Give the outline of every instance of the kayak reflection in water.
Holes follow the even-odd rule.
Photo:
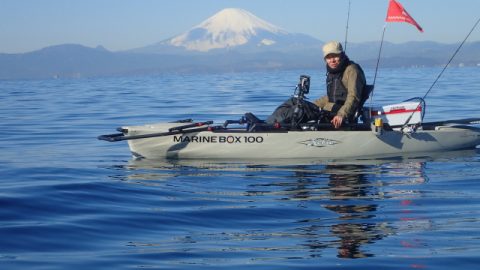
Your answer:
[[[302,232],[308,232],[307,246],[313,250],[319,251],[323,249],[336,248],[338,258],[363,258],[375,256],[374,254],[363,250],[362,246],[366,244],[372,244],[392,233],[394,229],[385,222],[378,223],[375,219],[378,206],[375,202],[382,195],[375,185],[368,180],[368,176],[371,175],[371,166],[361,165],[326,165],[320,176],[317,171],[310,172],[301,167],[294,172],[297,179],[297,185],[292,189],[288,189],[289,196],[296,201],[303,201],[310,202],[320,199],[324,208],[335,213],[337,217],[324,217],[324,213],[319,219],[309,219],[302,221],[309,225],[302,228]]]
[[[367,179],[366,175],[362,173],[365,169],[365,166],[357,165],[341,165],[339,166],[327,166],[325,171],[330,172],[329,183],[330,204],[323,206],[326,208],[339,214],[339,222],[331,226],[331,233],[339,238],[338,243],[338,257],[345,258],[361,258],[374,256],[371,253],[362,252],[360,248],[362,244],[372,243],[384,237],[384,228],[380,225],[373,222],[368,222],[368,220],[373,218],[378,206],[372,203],[372,197],[378,197],[378,192]]]

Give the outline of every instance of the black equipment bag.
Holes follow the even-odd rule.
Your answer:
[[[321,116],[321,114],[318,106],[312,103],[301,98],[293,97],[285,101],[283,104],[276,108],[274,112],[268,117],[266,121],[268,124],[272,124],[279,123],[280,125],[284,125],[294,127],[298,127],[299,124],[306,123],[313,120],[317,121]]]

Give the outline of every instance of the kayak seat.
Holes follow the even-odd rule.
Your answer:
[[[353,122],[357,124],[360,117],[362,121],[364,123],[369,120],[367,119],[365,119],[364,110],[364,105],[366,101],[367,101],[374,89],[374,85],[372,85],[367,84],[364,88],[362,94],[359,105],[357,111],[354,116]]]

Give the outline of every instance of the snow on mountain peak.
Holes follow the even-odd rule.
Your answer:
[[[276,26],[257,17],[251,13],[245,10],[236,8],[227,8],[222,10],[185,33],[171,39],[169,43],[174,46],[180,47],[184,47],[188,50],[205,51],[218,48],[223,48],[242,45],[248,42],[250,38],[257,35],[261,30],[275,34],[286,34],[286,31]]]
[[[200,24],[197,27],[208,29],[211,33],[219,35],[223,32],[232,31],[238,33],[249,34],[256,35],[256,29],[261,29],[276,33],[283,31],[272,24],[261,19],[257,17],[251,13],[245,10],[236,8],[228,8],[224,9]]]

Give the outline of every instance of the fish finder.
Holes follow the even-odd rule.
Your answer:
[[[294,96],[304,99],[305,95],[309,93],[310,85],[310,76],[306,75],[301,75],[299,81],[299,82],[295,90]]]

